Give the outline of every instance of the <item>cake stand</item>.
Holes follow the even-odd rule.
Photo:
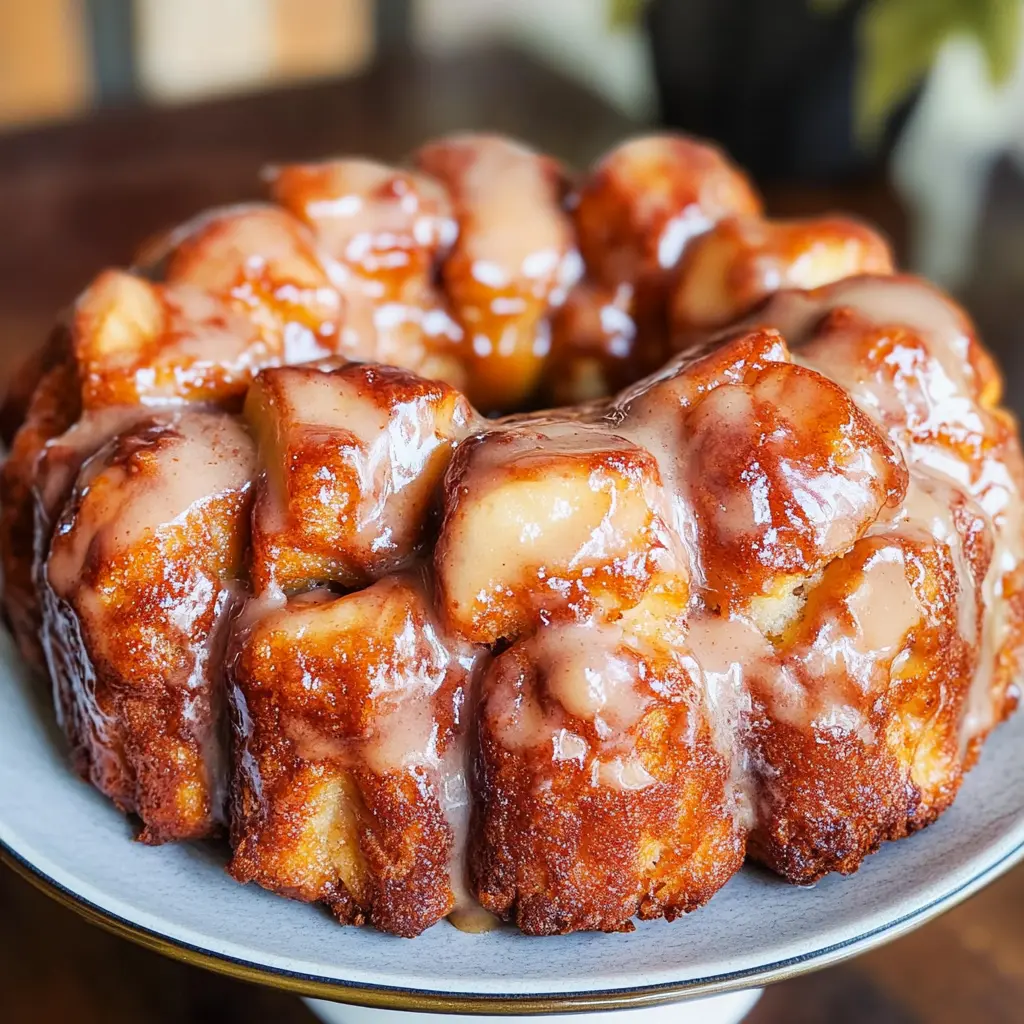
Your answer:
[[[43,683],[27,675],[5,635],[0,643],[0,855],[15,871],[93,922],[157,951],[234,977],[275,986],[327,1003],[310,1004],[323,1019],[344,1024],[413,1024],[421,1014],[524,1015],[616,1011],[604,1024],[646,1024],[648,1018],[682,1023],[723,1024],[741,1019],[765,984],[841,961],[905,933],[960,902],[1024,857],[1024,713],[994,734],[953,809],[919,835],[885,847],[850,878],[829,877],[811,889],[788,886],[766,872],[746,867],[704,908],[672,924],[648,922],[629,935],[585,934],[532,940],[509,928],[472,936],[441,923],[413,942],[366,930],[338,927],[326,912],[236,884],[225,874],[226,850],[221,843],[197,843],[151,848],[132,841],[132,824],[70,770]]]

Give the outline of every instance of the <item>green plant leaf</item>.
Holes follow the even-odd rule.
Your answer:
[[[1016,66],[1020,44],[1021,0],[872,0],[861,16],[859,27],[860,62],[855,87],[856,132],[865,143],[876,143],[889,116],[925,77],[944,42],[953,35],[962,33],[973,37],[982,49],[991,79],[996,85],[1005,82]]]
[[[1011,76],[1017,63],[1021,36],[1022,3],[1018,0],[977,0],[973,4],[965,1],[964,5],[974,20],[974,30],[986,58],[990,79],[994,85],[1004,84]]]
[[[608,24],[611,29],[621,29],[634,26],[640,18],[646,0],[608,0]]]

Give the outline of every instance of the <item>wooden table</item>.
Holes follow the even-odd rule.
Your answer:
[[[55,310],[70,299],[102,265],[123,263],[141,237],[206,206],[258,195],[257,169],[264,163],[347,151],[397,159],[426,137],[461,128],[486,128],[518,135],[576,164],[584,164],[634,126],[590,94],[513,53],[501,51],[443,63],[392,58],[361,79],[159,112],[111,112],[81,123],[0,137],[0,381],[23,352],[42,338]],[[221,978],[158,957],[88,925],[0,868],[0,1023],[5,1024],[128,1024],[296,1022],[313,1020],[296,998]],[[750,1019],[753,1024],[889,1024],[1021,1021],[1024,1012],[1024,866],[957,909],[909,936],[849,963],[771,988]],[[994,176],[975,283],[966,291],[966,302],[1007,369],[1011,403],[1024,412],[1024,182],[1006,165]],[[788,214],[844,206],[880,220],[899,242],[905,235],[899,205],[883,186],[837,190],[775,189],[768,206]]]

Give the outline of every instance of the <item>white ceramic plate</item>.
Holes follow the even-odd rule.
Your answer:
[[[472,937],[441,923],[414,942],[336,925],[326,912],[236,884],[223,871],[227,851],[215,843],[149,848],[132,841],[131,825],[105,800],[70,772],[46,697],[21,668],[6,636],[0,642],[0,852],[12,866],[98,923],[159,950],[217,970],[311,995],[381,1007],[496,1013],[628,1007],[758,985],[846,958],[911,929],[977,890],[1024,856],[1024,713],[1002,727],[986,746],[980,765],[967,779],[955,807],[933,826],[915,837],[887,846],[850,879],[829,878],[810,890],[789,886],[760,870],[745,868],[705,908],[673,924],[647,923],[630,935],[587,934],[533,940],[509,929]]]

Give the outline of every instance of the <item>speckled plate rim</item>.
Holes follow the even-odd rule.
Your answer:
[[[198,948],[173,937],[147,930],[91,903],[47,876],[0,840],[0,860],[34,887],[90,922],[118,936],[173,959],[242,981],[265,985],[303,996],[381,1009],[475,1015],[530,1015],[636,1009],[767,985],[845,961],[902,936],[956,906],[1024,860],[1024,841],[1016,846],[989,867],[936,900],[871,931],[805,955],[751,969],[683,983],[596,992],[565,993],[543,997],[503,996],[482,996],[334,982],[229,957]]]

